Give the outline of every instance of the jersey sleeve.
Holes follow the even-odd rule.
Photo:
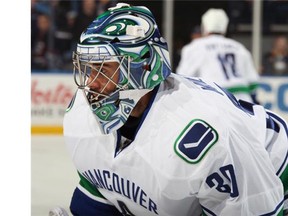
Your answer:
[[[280,180],[275,174],[275,170],[270,161],[266,151],[259,145],[253,142],[255,149],[258,149],[259,153],[248,148],[242,147],[247,144],[245,142],[241,143],[232,137],[240,136],[236,134],[229,134],[228,139],[230,143],[230,149],[219,147],[218,150],[215,143],[215,150],[207,158],[205,163],[208,168],[202,171],[205,173],[197,195],[201,206],[205,214],[210,215],[234,215],[236,211],[238,215],[278,215],[283,209],[283,187]]]
[[[276,174],[281,180],[283,184],[284,190],[284,209],[286,209],[288,214],[288,126],[287,122],[275,113],[271,112],[273,111],[266,110],[267,116],[266,129],[267,127],[266,140],[266,148],[270,156],[272,162],[275,168]]]
[[[181,52],[181,58],[178,66],[176,70],[176,73],[181,75],[188,76],[199,76],[199,69],[202,63],[202,56],[204,56],[204,55],[200,53],[203,52],[202,49],[197,49],[198,45],[194,42],[184,47],[183,48]]]
[[[85,216],[87,215],[108,216],[121,216],[122,214],[118,211],[116,207],[111,204],[108,200],[107,201],[103,195],[93,186],[80,174],[80,179],[81,179],[78,186],[77,187],[74,191],[70,205],[70,210],[73,215]]]

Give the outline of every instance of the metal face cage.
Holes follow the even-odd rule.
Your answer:
[[[131,79],[130,76],[130,63],[131,61],[130,56],[114,56],[89,54],[85,54],[74,52],[72,58],[74,67],[73,71],[74,81],[78,87],[80,89],[84,91],[89,103],[93,107],[100,107],[103,102],[112,97],[116,100],[115,97],[120,90],[128,89],[128,86]],[[119,64],[112,70],[106,66],[110,63],[111,62]],[[93,83],[99,82],[102,87],[97,89],[93,88]],[[113,91],[109,91],[107,90],[109,86],[113,86]]]

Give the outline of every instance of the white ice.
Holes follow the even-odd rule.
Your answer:
[[[67,152],[63,137],[60,135],[56,136],[52,135],[44,136],[39,136],[33,135],[31,138],[31,216],[48,216],[49,210],[56,206],[60,206],[64,208],[72,215],[69,211],[69,205],[73,191],[79,180],[76,169],[74,167],[71,159]]]

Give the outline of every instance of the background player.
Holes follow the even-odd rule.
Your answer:
[[[198,78],[185,78],[171,72],[167,43],[160,33],[154,18],[149,9],[138,6],[133,7],[119,2],[116,7],[110,9],[93,21],[89,27],[82,33],[76,51],[73,55],[73,62],[75,67],[74,76],[78,89],[66,112],[64,120],[64,135],[68,150],[80,176],[80,182],[73,195],[70,208],[73,215],[103,215],[107,216],[128,215],[146,216],[155,215],[168,215],[187,216],[205,214],[210,215],[280,215],[283,210],[284,191],[282,181],[287,183],[287,155],[288,147],[286,123],[277,115],[266,110],[261,106],[245,102],[239,102],[229,93],[217,85]]]
[[[257,103],[255,89],[256,89],[259,77],[257,72],[254,66],[250,52],[240,43],[232,39],[225,37],[229,20],[224,10],[211,8],[202,17],[201,25],[203,37],[194,40],[187,45],[184,46],[181,52],[181,58],[176,71],[179,74],[190,76],[195,76],[204,78],[208,80],[214,81],[231,92],[239,99]]]

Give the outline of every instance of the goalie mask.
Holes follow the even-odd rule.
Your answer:
[[[80,37],[80,41],[77,45],[77,51],[73,53],[74,75],[74,79],[79,89],[83,91],[92,110],[101,126],[103,133],[107,134],[120,128],[125,123],[139,99],[163,81],[171,72],[169,55],[166,41],[160,35],[157,25],[151,12],[146,7],[134,6],[133,7],[128,4],[118,3],[116,7],[107,9],[108,11],[97,17],[83,33]]]

